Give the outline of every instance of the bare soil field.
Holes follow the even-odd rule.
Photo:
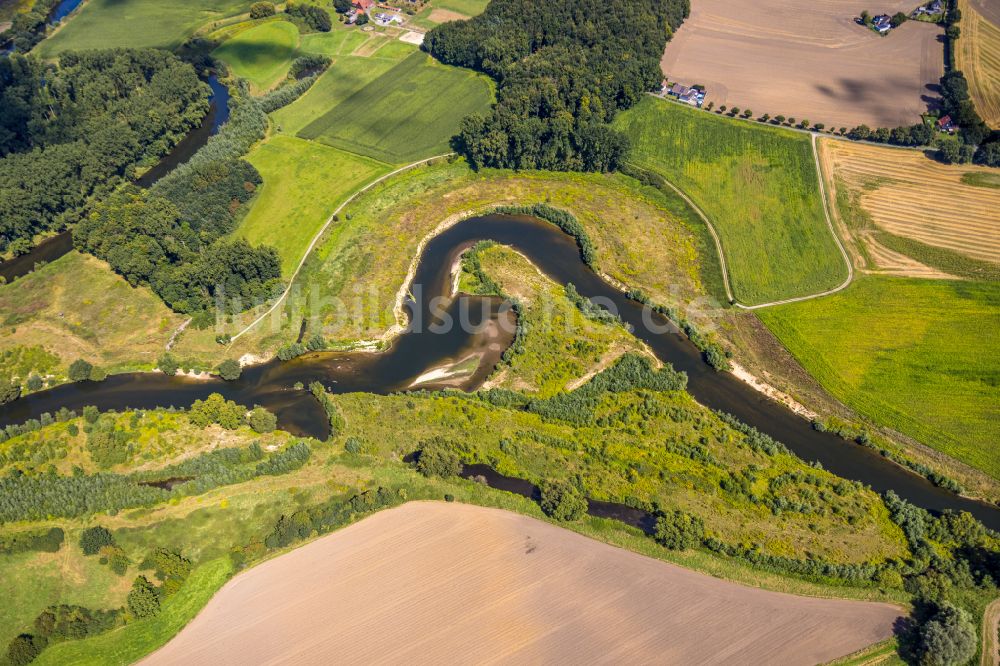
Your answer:
[[[700,84],[707,86],[706,102],[751,109],[758,115],[766,113],[825,123],[829,127],[851,127],[863,123],[875,128],[917,123],[936,93],[931,89],[943,74],[943,45],[938,40],[943,30],[934,24],[909,21],[884,38],[852,21],[864,9],[874,10],[866,0],[760,0],[751,4],[720,0],[694,0],[691,15],[668,44],[660,65],[668,79],[689,85]],[[878,6],[880,13],[911,12],[913,0],[890,0]]]
[[[986,18],[996,26],[1000,27],[1000,5],[993,0],[971,0],[971,4],[980,14]]]
[[[844,193],[867,223],[867,229],[860,225],[848,225],[850,233],[862,243],[866,235],[879,229],[933,246],[945,248],[975,259],[1000,263],[1000,188],[990,184],[995,175],[989,168],[966,165],[945,165],[934,161],[918,151],[896,149],[825,138],[819,144],[825,174],[832,175],[834,187],[847,189]],[[876,249],[871,255],[879,268],[892,268],[878,263],[882,257],[891,262],[893,253]],[[985,184],[974,185],[978,176]]]
[[[976,2],[969,3],[964,0],[960,0],[962,18],[960,22],[961,36],[957,43],[956,56],[957,67],[964,72],[969,82],[970,92],[977,110],[985,122],[993,128],[1000,128],[1000,23],[992,22],[985,17],[987,11],[1000,15],[999,3],[994,3],[993,9],[980,8]]]
[[[429,15],[429,20],[435,23],[443,23],[458,20],[465,20],[469,18],[468,16],[448,9],[434,8]]]
[[[419,502],[386,511],[259,566],[229,582],[174,640],[145,660],[145,664],[345,663],[544,662],[577,663],[823,663],[889,637],[900,609],[884,604],[800,597],[743,587],[607,545],[552,525],[509,512],[459,504]]]

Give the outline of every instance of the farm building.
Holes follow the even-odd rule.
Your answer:
[[[699,107],[703,104],[705,97],[705,91],[699,88],[686,86],[676,83],[668,87],[665,81],[660,88],[668,95],[675,97],[682,102],[694,106]]]
[[[938,129],[942,131],[951,132],[955,129],[955,125],[953,121],[950,117],[950,115],[946,115],[939,119],[938,119],[937,123]]]
[[[353,0],[352,3],[354,7],[363,12],[367,12],[375,6],[374,0]]]
[[[942,13],[944,10],[941,0],[933,0],[933,2],[923,5],[914,10],[912,15],[914,18],[923,15],[933,16]]]
[[[872,20],[872,29],[882,34],[886,34],[892,29],[891,18],[888,14],[882,14],[874,17]]]

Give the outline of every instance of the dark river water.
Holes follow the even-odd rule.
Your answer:
[[[49,15],[48,22],[51,25],[58,23],[76,9],[81,4],[82,0],[61,0],[53,9]]]
[[[188,161],[208,141],[209,137],[217,133],[222,124],[229,119],[229,89],[213,74],[206,79],[212,91],[210,98],[210,108],[200,125],[192,130],[164,157],[153,167],[136,180],[136,184],[144,188],[148,188],[179,165]]]
[[[282,429],[323,438],[328,431],[324,414],[307,391],[293,389],[294,383],[320,381],[334,393],[363,391],[383,394],[403,390],[424,371],[478,352],[485,354],[477,372],[452,386],[469,391],[482,383],[510,339],[509,312],[498,300],[464,295],[449,301],[441,317],[432,313],[432,299],[451,292],[450,269],[459,253],[477,240],[490,239],[516,248],[558,283],[572,282],[581,293],[613,308],[660,359],[689,374],[688,390],[703,405],[729,413],[775,438],[806,461],[816,461],[839,476],[863,482],[881,493],[891,489],[907,500],[935,512],[946,509],[967,510],[993,529],[1000,529],[1000,508],[959,497],[890,462],[870,449],[812,429],[810,423],[760,394],[730,374],[716,372],[703,361],[699,351],[661,315],[650,312],[609,285],[582,262],[576,242],[552,224],[526,217],[492,215],[465,220],[428,242],[410,289],[417,299],[408,303],[410,327],[382,354],[316,352],[285,363],[276,360],[246,369],[238,382],[201,381],[152,373],[115,375],[102,382],[65,385],[33,394],[0,407],[0,424],[17,423],[64,406],[75,410],[91,404],[103,409],[148,408],[159,406],[184,406],[215,391],[244,405],[260,404],[275,411]],[[471,333],[456,325],[444,332],[432,332],[430,325],[447,317],[457,318],[462,309],[479,329]]]

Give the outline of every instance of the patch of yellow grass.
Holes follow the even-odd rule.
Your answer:
[[[956,54],[956,63],[959,70],[963,71],[969,83],[971,96],[980,115],[987,124],[994,128],[1000,127],[1000,28],[982,16],[965,0],[959,0],[962,16],[960,24],[961,33]]]
[[[972,173],[992,173],[988,168],[963,165],[944,165],[931,160],[919,151],[893,149],[825,138],[821,143],[824,160],[838,186],[847,188],[851,199],[855,199],[876,228],[929,245],[948,249],[974,259],[1000,262],[1000,227],[997,216],[1000,205],[1000,188],[974,186],[963,181],[963,176]],[[867,230],[852,229],[863,237]]]

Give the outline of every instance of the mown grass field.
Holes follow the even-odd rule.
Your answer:
[[[962,15],[960,22],[961,36],[957,43],[956,56],[956,68],[963,71],[969,83],[970,92],[978,112],[985,122],[993,128],[1000,128],[1000,28],[982,15],[966,0],[958,0]]]
[[[433,0],[414,16],[410,17],[409,22],[425,29],[431,29],[444,21],[461,20],[475,16],[483,12],[488,4],[488,0]]]
[[[491,85],[484,76],[439,64],[423,53],[414,53],[393,68],[372,81],[300,130],[297,135],[389,163],[400,164],[449,151],[449,140],[457,132],[461,119],[472,112],[486,109],[492,98]]]
[[[1000,284],[922,280],[888,277],[861,277],[845,291],[826,298],[770,308],[756,313],[800,362],[830,393],[872,421],[892,428],[1000,479],[1000,424],[996,410],[1000,400],[1000,358],[995,354],[1000,326]]]
[[[36,50],[44,57],[51,57],[63,51],[119,47],[152,47],[172,49],[200,27],[210,22],[247,11],[250,3],[243,0],[172,0],[168,2],[157,2],[153,0],[88,0],[76,16],[51,37],[43,41]]]
[[[384,38],[380,35],[373,33],[366,33],[357,28],[351,27],[346,27],[341,24],[334,24],[334,28],[329,32],[319,32],[303,35],[301,41],[301,49],[305,52],[331,56],[348,55],[364,43],[372,39],[380,40]]]
[[[291,136],[278,134],[259,145],[246,157],[260,172],[264,180],[251,207],[233,234],[245,238],[253,244],[266,244],[277,248],[282,260],[282,272],[286,279],[290,277],[313,238],[341,201],[366,182],[387,171],[389,167],[370,159]]]
[[[185,318],[169,310],[158,297],[146,288],[133,288],[98,259],[74,251],[28,275],[0,288],[0,351],[40,346],[50,354],[58,356],[58,363],[47,370],[56,377],[64,377],[68,365],[79,357],[108,369],[144,367],[155,363],[172,332]]]
[[[488,0],[432,0],[431,5],[437,8],[448,10],[463,14],[470,17],[479,15],[484,11],[489,3]]]
[[[270,21],[250,28],[224,43],[212,54],[227,64],[234,75],[247,79],[252,85],[252,89],[259,92],[269,90],[286,77],[299,43],[299,29],[290,21]]]
[[[306,93],[293,103],[272,113],[273,125],[278,131],[293,135],[297,134],[305,127],[321,117],[373,81],[393,68],[403,57],[394,58],[364,57],[345,55],[332,55],[333,62]],[[346,49],[351,46],[346,43],[341,44]],[[304,45],[303,50],[308,50]]]
[[[871,241],[896,248],[919,262],[960,277],[985,278],[1000,274],[1000,229],[996,223],[1000,202],[1000,190],[993,186],[996,175],[990,168],[970,165],[943,165],[916,151],[902,150],[824,138],[819,145],[831,189],[835,190],[841,203],[858,208],[857,215],[840,208],[841,217],[857,244],[871,245]],[[875,247],[870,252],[874,269],[885,268]],[[955,257],[935,259],[934,249],[943,257]],[[908,249],[906,241],[914,248]]]
[[[616,118],[615,125],[629,136],[633,146],[632,159],[641,166],[660,173],[689,195],[711,220],[719,235],[728,265],[735,299],[745,304],[754,304],[819,292],[839,285],[847,276],[847,268],[826,223],[812,151],[807,135],[724,118],[650,97]]]

